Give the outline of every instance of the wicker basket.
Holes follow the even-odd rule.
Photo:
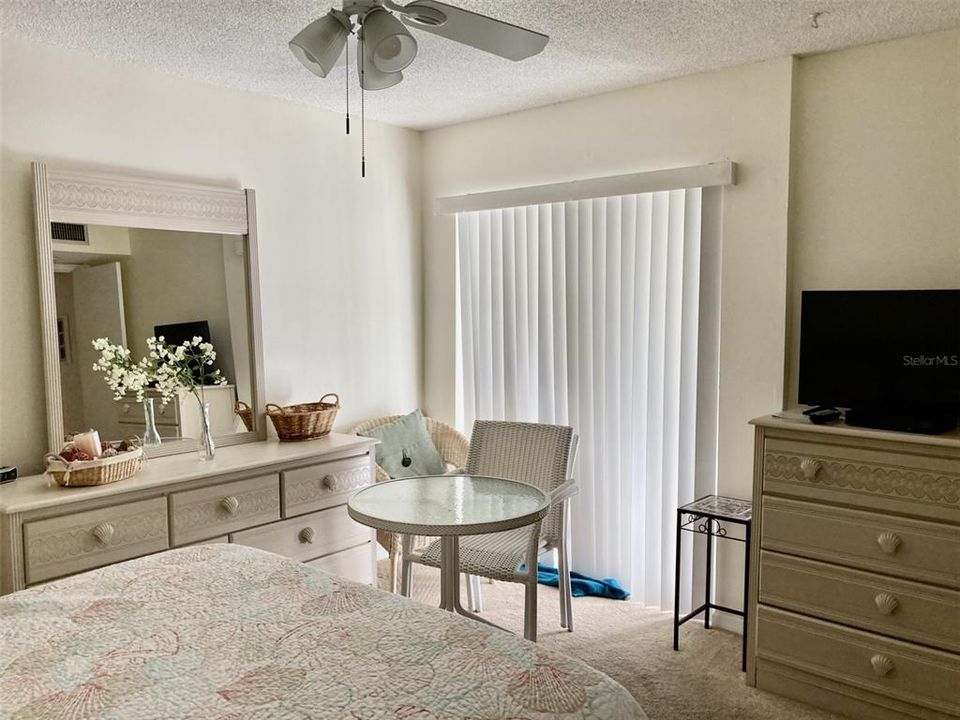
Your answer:
[[[70,462],[58,455],[48,454],[46,472],[60,485],[65,487],[102,485],[120,481],[131,477],[137,474],[146,460],[142,448],[137,447],[132,450],[122,452],[112,457]]]
[[[315,439],[331,432],[340,405],[338,396],[334,393],[329,393],[320,398],[319,402],[293,405],[283,407],[273,404],[266,405],[266,413],[270,418],[281,441],[295,441]],[[334,402],[324,402],[332,396]]]
[[[248,404],[242,401],[237,401],[235,404],[235,414],[241,418],[247,431],[253,431],[253,410]]]

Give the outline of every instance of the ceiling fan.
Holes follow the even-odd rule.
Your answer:
[[[290,51],[312,73],[325,78],[345,55],[344,64],[349,64],[348,36],[356,34],[358,43],[357,62],[361,91],[386,89],[399,83],[403,78],[402,72],[415,58],[418,48],[416,40],[406,26],[436,35],[514,61],[519,61],[537,54],[543,50],[549,39],[547,35],[434,0],[415,0],[402,6],[390,0],[345,0],[341,9],[333,9],[301,30],[289,43]],[[349,78],[348,74],[346,131],[349,135]],[[365,177],[365,156],[362,160],[362,173]]]
[[[418,48],[417,41],[404,25],[455,41],[515,61],[523,60],[542,51],[550,38],[546,35],[434,0],[417,0],[401,6],[391,0],[345,0],[341,10],[332,9],[324,16],[310,23],[289,42],[290,49],[300,62],[317,76],[324,77],[336,66],[346,46],[347,37],[357,31],[360,48],[358,62],[362,89],[377,90],[394,86],[402,80],[402,72],[415,58]]]

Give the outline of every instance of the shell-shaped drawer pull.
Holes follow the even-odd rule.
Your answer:
[[[99,544],[105,546],[110,543],[115,533],[115,528],[111,523],[105,522],[97,525],[92,529],[91,533]]]
[[[322,483],[323,487],[329,490],[336,490],[337,481],[335,475],[329,474],[324,476]]]
[[[220,503],[221,507],[230,515],[236,515],[239,509],[239,501],[237,497],[231,495],[223,498]]]
[[[902,543],[901,537],[895,533],[890,531],[881,532],[876,541],[881,550],[888,555],[892,555],[896,553]]]
[[[310,527],[304,527],[299,533],[298,537],[301,543],[308,544],[308,543],[312,544],[314,540],[315,536],[315,532],[314,528]]]
[[[895,596],[887,592],[880,592],[875,596],[874,601],[880,613],[884,615],[891,615],[897,610],[899,603]]]
[[[126,403],[122,405],[121,410],[122,414],[129,414],[131,409],[131,408],[130,404]]]
[[[800,464],[801,471],[805,479],[812,480],[815,478],[822,468],[822,463],[818,460],[811,458],[804,458]]]
[[[870,662],[876,676],[879,677],[884,677],[894,670],[894,663],[888,656],[881,654],[877,654],[871,657]]]

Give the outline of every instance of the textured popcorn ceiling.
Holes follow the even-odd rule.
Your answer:
[[[960,0],[581,0],[461,0],[460,6],[549,34],[551,40],[543,53],[518,64],[415,30],[421,50],[399,86],[367,95],[368,117],[411,128],[428,128],[533,107],[686,74],[794,54],[813,53],[960,26]],[[0,0],[0,29],[4,34],[80,51],[218,85],[284,98],[334,111],[343,111],[345,90],[343,68],[324,80],[312,75],[297,63],[286,47],[290,37],[329,8],[328,2],[293,0]],[[819,29],[812,28],[811,15],[820,11]],[[355,68],[351,68],[352,93],[358,92]]]

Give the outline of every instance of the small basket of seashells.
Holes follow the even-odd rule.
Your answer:
[[[68,487],[101,485],[120,481],[136,475],[142,467],[146,458],[137,438],[132,438],[119,442],[99,442],[99,453],[94,455],[87,443],[68,442],[59,454],[50,454],[46,456],[47,465],[46,472],[61,486]]]

